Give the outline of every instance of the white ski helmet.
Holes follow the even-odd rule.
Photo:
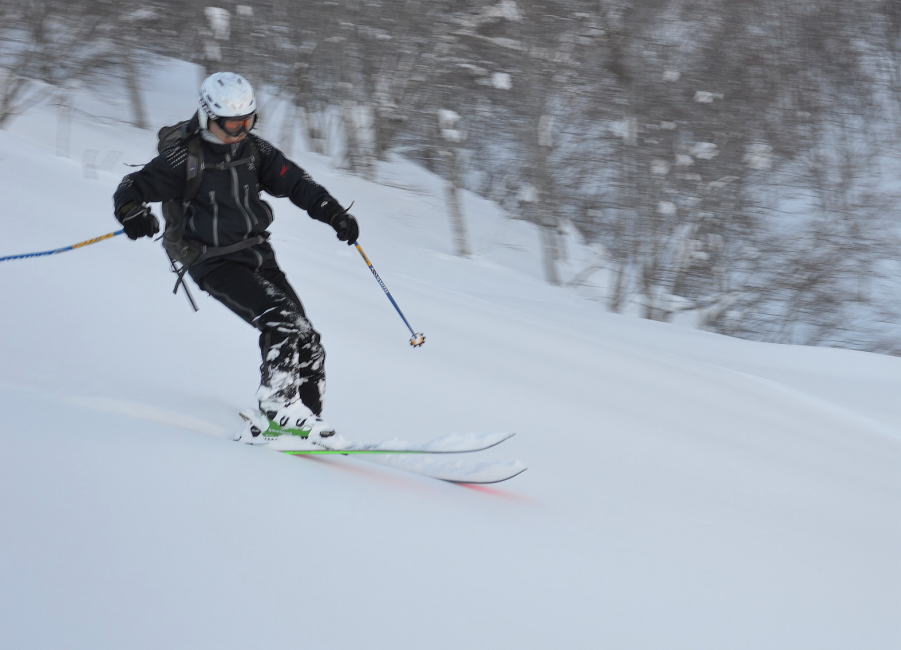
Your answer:
[[[198,116],[201,129],[208,129],[209,120],[217,121],[223,118],[251,117],[256,111],[256,105],[254,91],[249,82],[241,75],[230,72],[217,72],[206,78],[201,84]]]

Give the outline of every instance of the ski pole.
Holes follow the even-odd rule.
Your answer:
[[[11,260],[29,258],[50,255],[69,251],[99,242],[124,233],[124,228],[120,230],[102,235],[88,240],[63,247],[46,251],[0,257],[0,262]]]
[[[376,280],[383,290],[391,303],[411,333],[410,345],[414,347],[419,347],[423,345],[426,339],[425,335],[420,332],[415,332],[385,284],[377,272],[372,263],[358,242],[354,242],[354,245],[371,271]]]

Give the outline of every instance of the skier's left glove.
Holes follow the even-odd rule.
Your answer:
[[[350,245],[356,243],[359,235],[359,226],[357,221],[353,215],[343,211],[331,217],[329,224],[336,230],[337,238],[341,241],[345,241]]]
[[[159,221],[146,204],[129,203],[119,207],[116,211],[116,217],[123,226],[126,234],[131,240],[136,240],[141,237],[151,237],[159,232]]]

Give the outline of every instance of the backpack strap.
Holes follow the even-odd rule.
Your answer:
[[[185,191],[183,197],[183,203],[185,207],[197,196],[202,178],[202,172],[205,167],[204,163],[200,138],[199,134],[194,134],[185,141],[188,151],[186,162],[186,180]]]
[[[268,232],[238,242],[233,244],[219,247],[214,247],[203,244],[196,245],[193,249],[195,256],[192,260],[183,262],[180,267],[175,267],[175,261],[170,253],[173,270],[178,277],[172,292],[176,294],[180,286],[185,286],[186,292],[188,287],[184,283],[184,277],[190,267],[196,264],[213,258],[231,254],[265,243],[268,238]]]
[[[255,168],[257,173],[258,179],[262,165],[262,158],[260,150],[254,137],[248,135],[247,141],[248,139],[249,156],[255,164]]]
[[[181,200],[168,201],[163,204],[162,210],[166,221],[165,238],[169,241],[179,241],[184,235],[186,213],[191,202],[198,194],[202,179],[202,173],[205,166],[201,146],[199,132],[187,133],[187,126],[182,126],[178,142],[187,148],[185,186]]]

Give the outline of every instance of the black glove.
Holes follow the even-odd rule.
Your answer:
[[[118,208],[116,212],[116,217],[124,227],[125,233],[131,240],[136,240],[141,237],[151,237],[159,232],[159,221],[146,204],[129,203]]]
[[[343,211],[331,217],[329,223],[335,230],[337,234],[337,238],[341,241],[345,241],[350,245],[356,243],[359,235],[359,226],[357,221],[353,215]]]

